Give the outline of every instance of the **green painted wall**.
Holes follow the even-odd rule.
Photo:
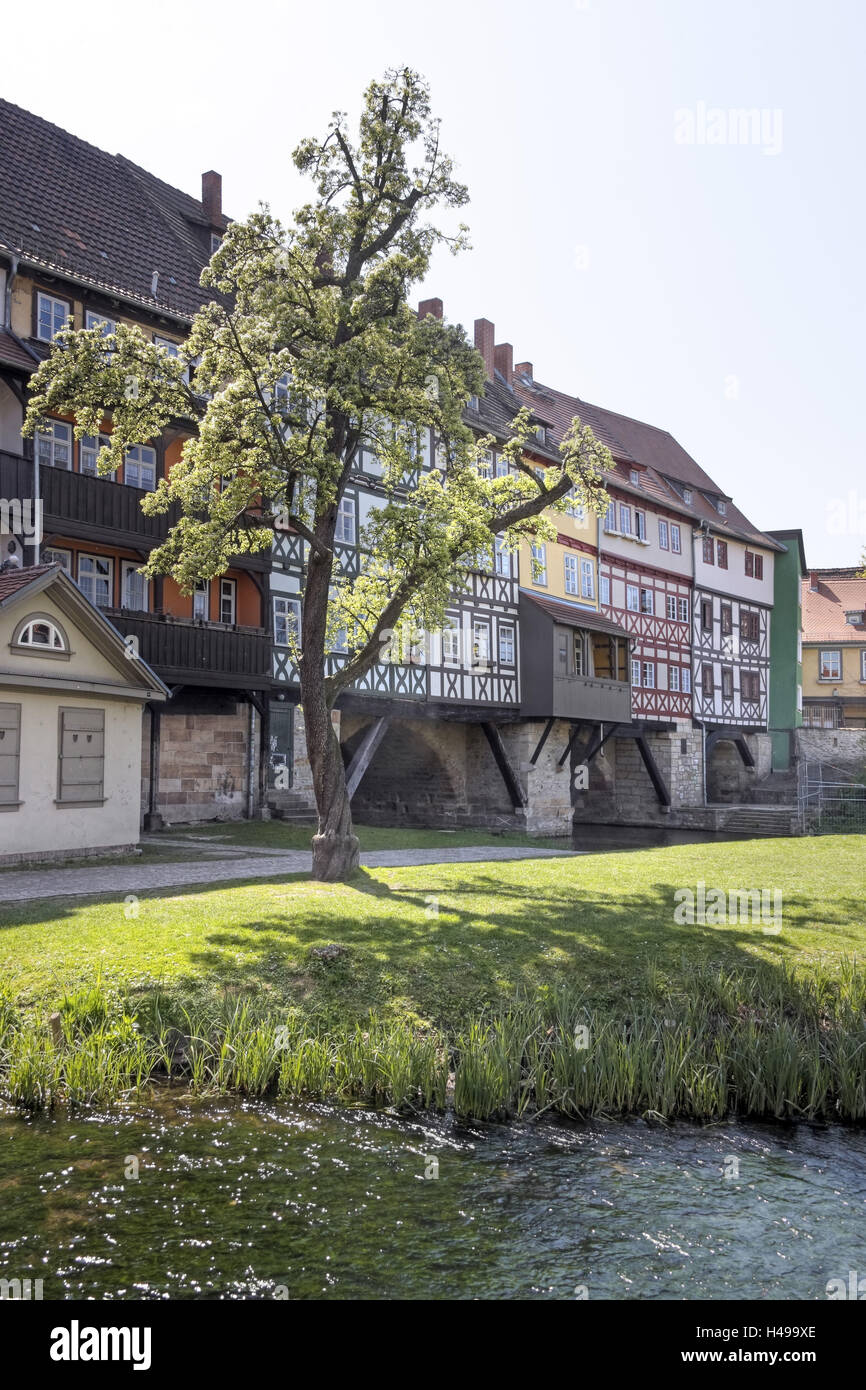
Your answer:
[[[798,531],[777,531],[768,533],[787,547],[786,553],[776,553],[774,564],[774,601],[770,629],[770,661],[769,726],[772,743],[772,768],[777,771],[788,770],[791,760],[791,731],[802,724],[802,711],[798,707],[798,693],[802,688],[801,632],[802,628],[801,599],[801,583],[805,570],[802,558],[802,533]]]

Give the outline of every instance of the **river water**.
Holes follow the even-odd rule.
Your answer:
[[[866,1269],[866,1133],[850,1130],[739,1125],[660,1127],[637,1121],[579,1125],[551,1122],[465,1128],[446,1120],[406,1121],[366,1110],[193,1099],[180,1095],[145,1110],[30,1119],[8,1113],[0,1119],[0,1277],[43,1279],[43,1298],[256,1298],[826,1299],[826,1281]]]

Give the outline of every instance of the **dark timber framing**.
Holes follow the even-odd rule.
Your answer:
[[[482,727],[513,805],[515,809],[525,808],[527,804],[527,798],[519,778],[510,761],[497,726],[489,722],[483,722]]]

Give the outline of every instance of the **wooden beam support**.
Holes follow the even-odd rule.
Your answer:
[[[510,761],[497,726],[489,722],[483,722],[482,727],[489,744],[512,803],[515,808],[524,808],[527,803],[527,798],[519,778]]]
[[[755,761],[751,751],[746,742],[745,737],[742,733],[735,739],[735,745],[739,752],[744,765],[748,768],[755,768]]]
[[[552,717],[547,720],[545,727],[537,745],[529,761],[534,766],[543,749],[555,722],[555,718]]]
[[[600,752],[604,745],[609,739],[617,734],[620,726],[613,723],[606,734],[597,734],[594,741],[591,742],[586,751],[583,758],[583,762],[587,764]]]
[[[582,722],[573,724],[571,732],[564,751],[558,761],[558,766],[563,767],[581,733],[583,726]]]
[[[659,802],[665,806],[670,806],[671,802],[670,793],[653,756],[645,737],[641,734],[636,737],[636,743],[649,776],[653,784]]]
[[[348,798],[353,797],[375,753],[387,730],[390,719],[386,716],[381,716],[368,727],[361,742],[350,763],[346,774]]]

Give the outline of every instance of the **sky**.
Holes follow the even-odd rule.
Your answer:
[[[497,0],[439,0],[435,6],[404,0],[252,0],[134,4],[89,0],[41,0],[37,35],[26,6],[4,13],[1,95],[109,151],[120,153],[198,197],[202,170],[222,172],[224,211],[239,218],[265,201],[286,220],[310,192],[289,158],[302,136],[323,134],[333,109],[357,114],[366,83],[392,66],[411,65],[428,79],[445,147],[470,191],[471,250],[458,257],[438,252],[417,297],[441,296],[447,318],[467,325],[484,316],[542,382],[669,430],[757,526],[766,529],[802,527],[809,566],[855,565],[866,546],[866,415],[863,410],[866,187],[864,179],[866,3],[857,0]]]

